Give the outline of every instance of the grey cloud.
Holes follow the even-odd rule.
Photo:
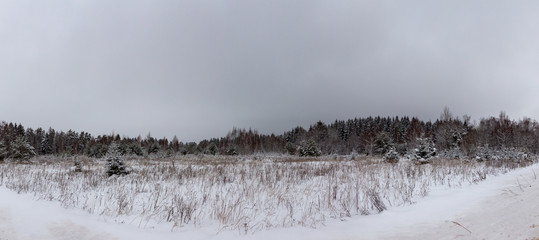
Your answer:
[[[328,121],[373,115],[411,115],[426,119],[436,119],[444,106],[449,106],[457,115],[468,114],[476,118],[496,115],[502,109],[514,118],[539,116],[537,103],[539,52],[539,20],[534,11],[539,4],[534,2],[470,1],[435,2],[429,1],[339,1],[136,1],[72,1],[24,2],[16,1],[0,3],[0,64],[5,67],[0,73],[3,92],[0,96],[0,120],[21,122],[25,125],[90,131],[95,134],[106,134],[112,131],[133,136],[150,132],[157,137],[177,135],[183,141],[222,136],[234,126],[255,128],[265,133],[280,133],[297,125],[305,126],[318,120]]]

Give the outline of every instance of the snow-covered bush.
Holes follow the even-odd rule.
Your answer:
[[[36,155],[34,147],[31,146],[24,138],[25,137],[18,137],[12,144],[9,152],[8,155],[9,158],[20,160],[28,160]]]
[[[109,147],[108,151],[105,157],[106,165],[105,163],[106,173],[108,176],[117,175],[125,175],[129,173],[129,172],[125,165],[124,160],[121,156],[118,145],[116,143],[112,143]]]
[[[416,149],[414,149],[414,160],[421,164],[423,164],[430,163],[431,159],[437,154],[437,150],[432,140],[427,138],[419,138],[421,139],[417,139],[418,143],[418,145]]]
[[[463,138],[467,133],[465,129],[463,129],[457,130],[457,129],[453,131],[452,136],[452,148],[459,148],[463,142]]]
[[[394,147],[392,147],[385,153],[384,157],[384,161],[391,163],[396,163],[398,162],[400,157],[399,154]]]
[[[491,158],[492,151],[487,146],[483,147],[476,147],[475,150],[475,160],[479,162],[490,160]]]
[[[73,163],[73,168],[71,169],[75,172],[82,172],[82,163],[79,159],[75,159]]]
[[[487,145],[483,147],[479,147],[475,148],[475,160],[479,161],[479,162],[483,161],[496,160],[508,160],[525,161],[530,160],[530,155],[527,151],[523,149],[510,148],[492,149]]]
[[[238,152],[236,147],[234,146],[230,146],[227,150],[227,155],[232,155],[230,156],[238,155]]]
[[[321,154],[321,150],[320,152],[319,148],[316,143],[312,140],[310,140],[302,142],[298,148],[298,152],[299,156],[309,156],[314,157],[322,155]]]
[[[459,147],[453,147],[455,148],[448,149],[441,152],[441,153],[437,155],[442,158],[453,159],[460,159],[464,157],[465,156],[465,152],[464,154]]]
[[[217,146],[214,142],[211,142],[208,146],[205,152],[206,154],[215,155],[219,153],[219,150]]]

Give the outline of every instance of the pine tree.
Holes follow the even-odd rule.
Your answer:
[[[124,163],[124,159],[121,156],[118,145],[114,142],[109,146],[109,147],[108,151],[105,157],[106,163],[105,165],[106,169],[106,173],[108,176],[117,175],[125,175],[129,173]]]
[[[23,160],[28,160],[36,155],[34,147],[31,146],[24,138],[25,137],[17,137],[15,141],[13,143],[11,148],[11,152],[9,154],[9,158]]]

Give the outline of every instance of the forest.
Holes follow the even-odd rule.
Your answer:
[[[58,155],[62,156],[83,155],[100,158],[105,155],[110,144],[116,142],[119,146],[121,153],[142,156],[164,156],[194,154],[230,155],[264,154],[269,153],[299,155],[340,155],[351,154],[382,155],[392,152],[405,156],[417,149],[419,144],[426,141],[434,146],[438,155],[453,158],[468,156],[475,157],[486,151],[509,151],[535,155],[539,150],[539,125],[536,120],[525,118],[516,121],[510,119],[503,111],[496,117],[483,118],[473,123],[470,116],[456,117],[446,108],[436,121],[423,121],[415,117],[370,117],[336,121],[328,124],[319,121],[306,128],[298,126],[279,135],[260,134],[257,130],[233,128],[225,137],[203,140],[199,142],[182,142],[176,137],[170,140],[166,138],[154,138],[149,134],[144,138],[140,136],[132,138],[115,134],[94,136],[86,132],[60,131],[50,128],[46,130],[41,128],[36,129],[26,128],[21,124],[0,122],[0,159],[27,159],[37,155]],[[306,144],[314,145],[316,153],[303,153]]]

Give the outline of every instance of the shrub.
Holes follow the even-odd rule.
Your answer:
[[[82,172],[82,163],[79,159],[75,159],[73,163],[73,171],[76,172]]]
[[[391,163],[397,163],[399,160],[399,154],[394,147],[392,147],[385,153],[384,157],[384,161]]]

